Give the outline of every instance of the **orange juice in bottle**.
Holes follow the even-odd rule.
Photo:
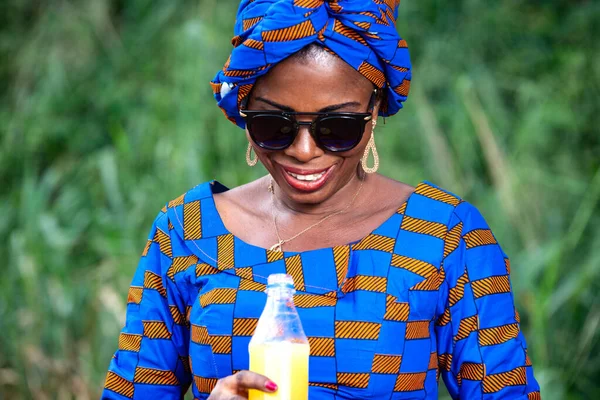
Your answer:
[[[250,389],[249,400],[277,399],[282,400],[308,400],[308,373],[309,345],[293,300],[294,289],[292,276],[284,274],[274,274],[269,276],[267,287],[267,301],[249,345],[250,363],[250,370],[264,375],[278,385],[278,390],[274,393],[266,393]]]

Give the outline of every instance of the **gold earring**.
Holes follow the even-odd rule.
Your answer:
[[[372,125],[373,125],[372,129],[372,133],[364,152],[361,162],[362,169],[367,173],[370,174],[374,173],[378,170],[379,166],[379,158],[374,139],[374,130],[376,126],[377,121],[373,119]],[[373,155],[373,167],[368,167],[367,163],[370,151]]]
[[[248,143],[248,146],[246,154],[246,161],[248,166],[252,167],[256,165],[258,161],[258,157],[255,153],[254,155],[254,158],[252,158],[252,154],[253,148],[251,144],[252,143]]]

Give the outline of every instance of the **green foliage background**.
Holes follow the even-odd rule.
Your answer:
[[[164,203],[200,182],[215,178],[232,187],[260,176],[265,170],[247,168],[244,161],[245,139],[241,131],[225,119],[214,103],[208,83],[228,56],[237,0],[156,1],[144,0],[2,0],[0,16],[0,260],[0,399],[97,399],[124,317],[126,293],[153,218]],[[397,28],[410,44],[414,66],[412,91],[405,108],[378,131],[383,174],[414,184],[426,178],[462,196],[480,208],[512,260],[515,295],[544,399],[600,399],[600,134],[599,130],[600,66],[600,3],[592,1],[422,0],[402,2]]]

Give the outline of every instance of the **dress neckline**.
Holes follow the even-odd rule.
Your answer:
[[[360,239],[350,243],[339,245],[306,250],[302,251],[281,251],[284,257],[292,256],[300,254],[308,254],[318,252],[329,251],[341,248],[350,247],[365,240],[369,237],[377,233],[378,230],[391,222],[401,209],[405,208],[410,200],[418,191],[420,187],[429,184],[425,181],[421,181],[415,186],[415,190],[396,208],[396,211],[389,216],[380,224],[374,229]],[[213,209],[214,213],[217,217],[221,226],[225,233],[231,235],[237,241],[245,246],[245,247],[266,252],[271,252],[271,250],[246,242],[230,231],[226,226],[218,210],[214,197],[214,193],[222,193],[231,189],[216,180],[209,181],[210,198],[210,205]]]

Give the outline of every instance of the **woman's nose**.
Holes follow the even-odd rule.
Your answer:
[[[298,133],[293,143],[289,147],[284,150],[285,154],[296,159],[302,163],[306,163],[315,158],[324,154],[324,152],[316,143],[310,132],[310,126],[306,125],[301,125]]]

